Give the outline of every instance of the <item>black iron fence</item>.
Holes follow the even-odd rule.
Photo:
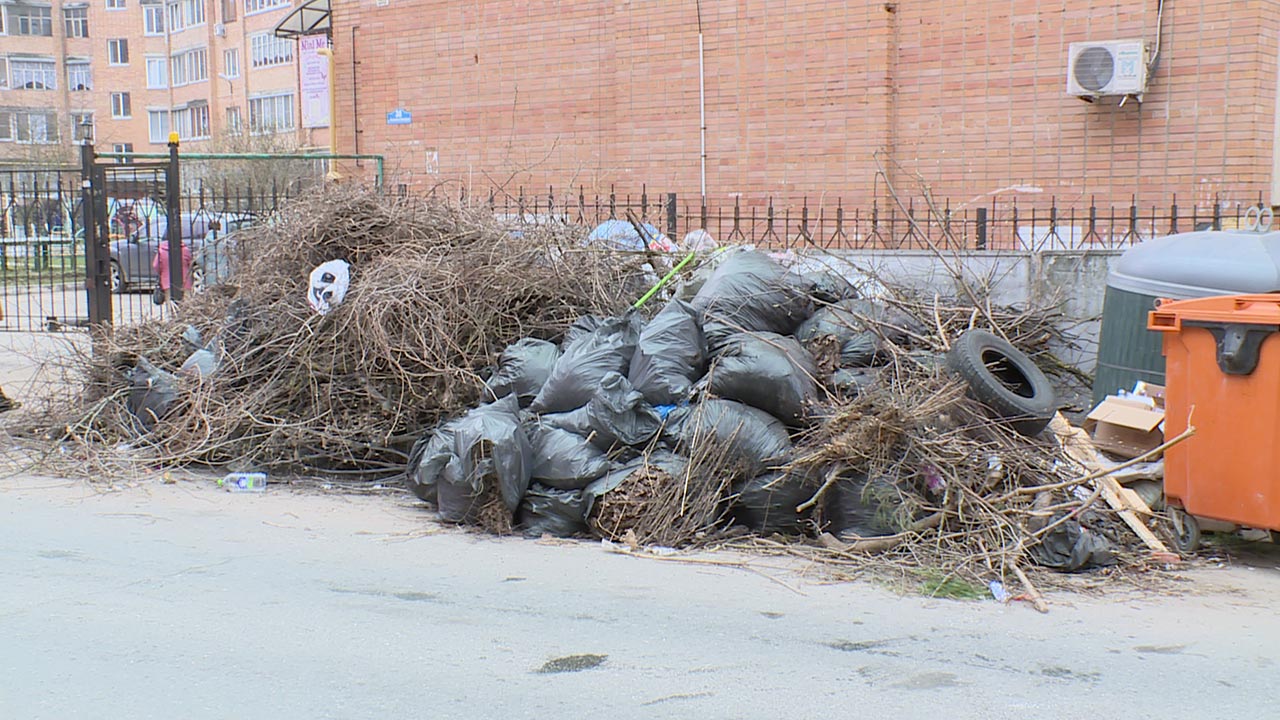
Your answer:
[[[63,318],[85,316],[88,302],[83,292],[85,238],[80,197],[80,172],[69,167],[26,170],[0,170],[0,324],[2,329],[31,330],[58,326]]]
[[[494,190],[479,198],[460,195],[461,201],[488,205],[501,219],[529,223],[556,221],[593,226],[607,220],[632,218],[649,224],[675,240],[698,228],[707,231],[716,242],[747,244],[783,249],[791,248],[976,251],[1012,250],[1031,251],[1118,249],[1158,236],[1194,230],[1247,228],[1249,208],[1262,208],[1262,204],[1225,206],[1216,200],[1209,207],[1180,205],[1176,195],[1164,206],[1141,206],[1134,200],[1124,204],[1100,204],[1094,200],[1083,206],[1060,206],[1055,199],[1036,203],[1009,201],[953,207],[949,201],[930,206],[912,200],[903,205],[874,201],[869,208],[847,208],[840,199],[812,205],[807,198],[793,204],[781,204],[767,198],[760,203],[741,197],[719,204],[692,203],[673,193],[652,193],[643,188],[639,194],[559,193],[552,189],[534,195],[519,189],[512,192]]]

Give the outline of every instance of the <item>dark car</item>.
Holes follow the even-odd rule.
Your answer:
[[[136,289],[152,289],[158,285],[158,277],[153,267],[153,262],[161,243],[167,242],[168,218],[162,214],[137,223],[125,238],[113,240],[110,244],[110,266],[111,288],[114,293],[122,293]],[[193,260],[203,254],[207,239],[217,237],[221,228],[241,222],[246,216],[241,213],[224,213],[203,210],[181,214],[181,241],[191,249]]]

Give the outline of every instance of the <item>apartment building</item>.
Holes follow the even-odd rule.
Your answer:
[[[216,148],[222,138],[262,136],[272,149],[327,145],[327,128],[302,128],[299,99],[298,42],[276,37],[273,30],[292,8],[287,0],[0,0],[0,165],[28,166],[34,163],[75,162],[74,145],[88,135],[102,151],[163,151],[172,130],[187,147]],[[241,149],[253,143],[241,141],[234,144]]]

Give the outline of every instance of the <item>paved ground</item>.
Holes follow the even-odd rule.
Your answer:
[[[1018,605],[900,597],[867,583],[816,585],[793,571],[766,570],[796,591],[758,574],[729,568],[683,565],[611,555],[592,543],[553,544],[484,538],[435,528],[423,510],[404,496],[351,497],[294,493],[280,485],[264,495],[230,495],[191,481],[168,486],[153,481],[112,493],[78,482],[26,477],[0,481],[0,718],[778,718],[1056,718],[1273,717],[1277,692],[1279,553],[1263,552],[1252,566],[1191,571],[1190,594],[1171,598],[1116,592],[1097,598],[1058,593],[1048,616]],[[549,660],[583,654],[603,656],[598,666],[575,672],[539,673]]]

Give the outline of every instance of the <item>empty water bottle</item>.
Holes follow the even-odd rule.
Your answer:
[[[994,580],[989,583],[989,589],[993,597],[997,602],[1004,603],[1008,603],[1011,597],[1001,582],[997,580]]]
[[[240,473],[230,473],[218,481],[219,486],[231,492],[266,492],[267,474],[259,472],[242,472]]]

